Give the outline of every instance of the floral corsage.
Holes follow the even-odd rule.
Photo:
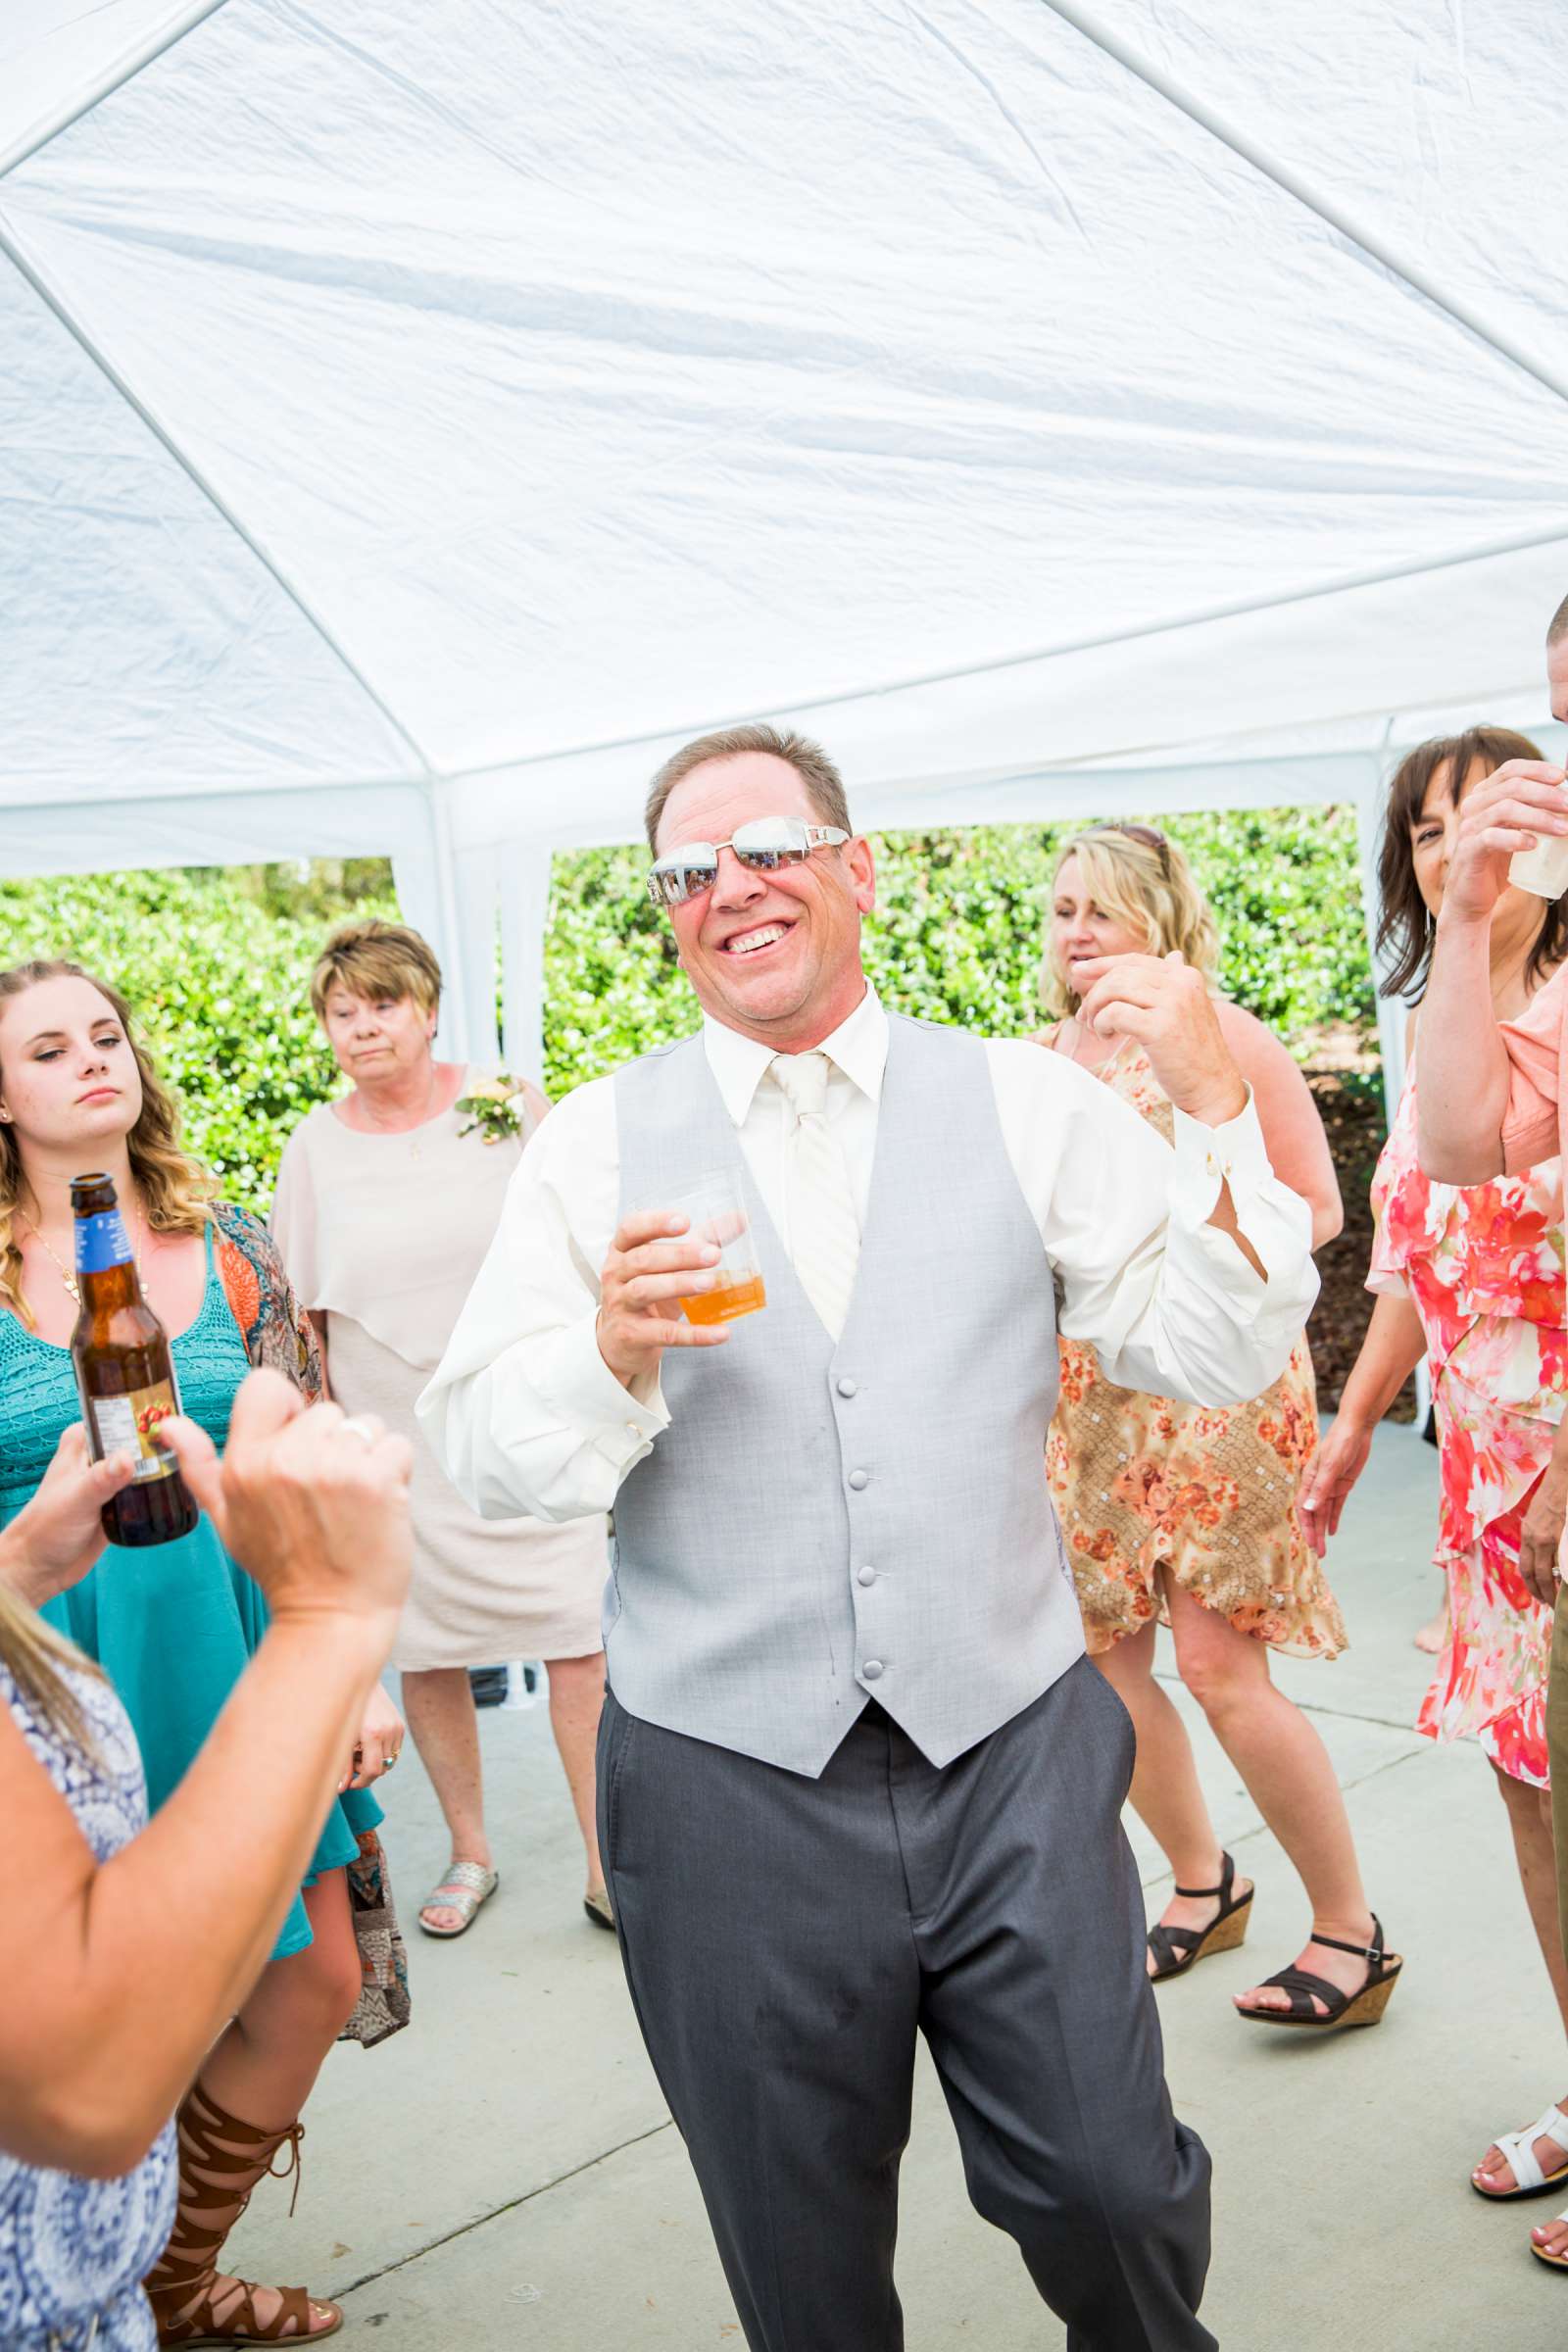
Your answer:
[[[495,1078],[481,1082],[457,1101],[455,1108],[467,1115],[467,1123],[459,1130],[460,1139],[478,1130],[487,1146],[521,1134],[525,1110],[522,1083],[503,1073]]]

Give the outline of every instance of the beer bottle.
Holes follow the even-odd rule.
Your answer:
[[[90,1453],[96,1460],[124,1449],[138,1456],[134,1480],[101,1507],[108,1540],[121,1546],[148,1546],[174,1540],[194,1530],[199,1514],[172,1455],[155,1446],[156,1425],[181,1410],[169,1340],[163,1325],[143,1298],[138,1270],[110,1175],[95,1173],[74,1178],[72,1185],[79,1314],[72,1339],[72,1351]]]

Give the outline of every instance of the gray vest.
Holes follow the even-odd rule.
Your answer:
[[[666,1351],[662,1380],[671,1423],[620,1487],[605,1627],[610,1681],[631,1715],[815,1778],[871,1696],[942,1767],[1031,1703],[1084,1649],[1080,1616],[1045,1478],[1043,1448],[1058,1387],[1053,1271],[1005,1152],[983,1045],[965,1035],[893,1016],[858,1281],[837,1346],[815,1315],[757,1194],[699,1037],[627,1065],[615,1077],[622,1213],[659,1204],[718,1167],[741,1176],[756,1228],[766,1290],[765,1310],[735,1324],[722,1349]]]

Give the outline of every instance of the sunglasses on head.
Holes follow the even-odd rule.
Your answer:
[[[1152,826],[1129,822],[1114,822],[1094,829],[1101,835],[1110,834],[1119,835],[1156,852],[1162,871],[1169,874],[1168,843],[1165,836]]]
[[[711,888],[717,879],[719,853],[727,847],[742,865],[752,872],[767,872],[804,862],[816,848],[841,846],[850,840],[850,834],[838,827],[815,824],[791,816],[759,818],[741,826],[727,843],[699,842],[683,843],[656,861],[648,877],[648,893],[655,906],[675,906]]]

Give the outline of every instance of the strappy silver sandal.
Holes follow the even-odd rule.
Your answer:
[[[452,1865],[441,1881],[426,1898],[417,1915],[419,1927],[427,1936],[450,1938],[466,1933],[481,1907],[499,1886],[499,1872],[470,1861],[461,1861]],[[435,1926],[425,1918],[425,1912],[437,1907],[458,1912],[461,1924],[455,1927]]]

